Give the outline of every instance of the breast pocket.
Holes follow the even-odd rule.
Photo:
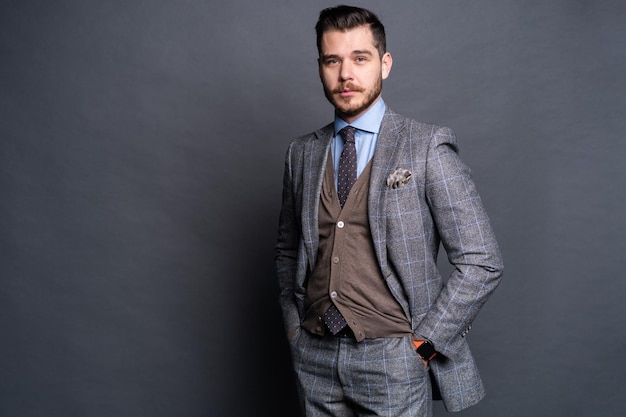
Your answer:
[[[385,194],[385,202],[384,207],[385,213],[387,244],[391,246],[390,250],[394,252],[398,249],[407,256],[411,256],[416,253],[424,253],[424,245],[429,244],[432,239],[432,218],[422,190],[413,183],[397,189],[386,189]]]
[[[416,185],[413,183],[402,187],[394,189],[386,189],[384,194],[385,198],[385,206],[391,216],[394,217],[402,213],[407,213],[418,212],[421,210],[422,204],[420,200],[424,201],[422,194]]]

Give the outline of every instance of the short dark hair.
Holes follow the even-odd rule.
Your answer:
[[[366,25],[370,27],[373,35],[375,46],[379,53],[380,59],[386,52],[386,38],[384,26],[375,14],[366,9],[344,5],[326,8],[321,11],[315,28],[317,36],[317,45],[318,53],[321,57],[321,40],[324,33],[328,31],[335,30],[345,31]]]

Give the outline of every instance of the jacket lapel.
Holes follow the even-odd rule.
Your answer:
[[[369,194],[368,209],[371,232],[379,262],[382,268],[386,268],[387,264],[386,243],[385,237],[386,231],[384,195],[385,195],[387,176],[397,168],[395,165],[406,138],[406,125],[403,117],[387,108],[382,121],[372,165]]]
[[[302,229],[310,268],[312,269],[315,265],[319,240],[319,205],[321,190],[331,142],[333,137],[334,129],[333,124],[330,124],[314,132],[315,140],[307,141],[304,152],[303,159],[304,176],[303,182]]]

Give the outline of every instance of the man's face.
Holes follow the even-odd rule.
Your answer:
[[[367,26],[361,26],[345,32],[333,30],[324,33],[321,40],[321,55],[319,59],[319,72],[326,98],[335,106],[336,112],[345,122],[350,123],[367,111],[376,100],[380,97],[382,89],[382,81],[387,78],[391,69],[392,59],[390,53],[385,53],[381,59],[375,45],[371,29]]]

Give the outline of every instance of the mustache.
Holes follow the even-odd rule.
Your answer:
[[[352,83],[347,83],[345,84],[340,86],[336,88],[331,91],[333,93],[338,94],[345,90],[349,90],[357,92],[364,92],[365,88],[356,85]]]

